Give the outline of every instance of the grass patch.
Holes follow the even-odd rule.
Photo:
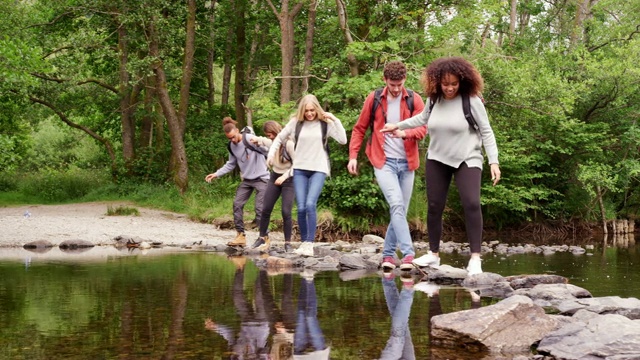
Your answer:
[[[139,216],[140,214],[138,209],[132,207],[120,205],[116,207],[115,208],[109,205],[107,208],[107,215],[110,216]]]

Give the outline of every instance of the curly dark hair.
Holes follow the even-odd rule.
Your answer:
[[[459,78],[460,86],[458,92],[467,94],[471,96],[479,95],[484,86],[484,82],[478,70],[468,61],[461,57],[444,57],[434,60],[423,72],[421,82],[425,92],[425,95],[434,101],[441,99],[443,95],[441,84],[443,77],[447,74],[455,75]]]
[[[383,75],[386,80],[387,79],[396,81],[405,79],[407,71],[405,64],[400,61],[392,61],[388,63],[384,66]]]

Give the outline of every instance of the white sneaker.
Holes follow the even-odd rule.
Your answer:
[[[468,272],[468,275],[473,275],[480,274],[483,272],[481,266],[481,259],[478,257],[472,257],[469,261],[467,268],[466,268]]]
[[[432,253],[430,250],[428,253],[420,257],[413,260],[412,263],[417,266],[420,267],[428,267],[426,266],[436,267],[440,266],[440,258]]]
[[[314,243],[312,242],[305,242],[307,241],[303,242],[302,243],[294,252],[295,253],[302,256],[306,256],[310,257],[314,256]]]
[[[412,287],[416,290],[424,292],[430,297],[439,293],[439,285],[433,283],[427,282],[421,282],[415,285]]]
[[[314,277],[316,273],[316,271],[309,269],[304,269],[300,274],[305,280],[310,281],[314,280]]]

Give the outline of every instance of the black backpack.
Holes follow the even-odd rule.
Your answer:
[[[383,88],[379,88],[375,90],[374,96],[374,100],[372,106],[370,118],[370,127],[371,133],[372,135],[374,130],[374,126],[375,114],[377,109],[381,104],[381,95],[383,91]],[[411,89],[407,89],[408,96],[406,100],[408,108],[411,114],[413,113],[414,109],[414,93]],[[382,107],[385,124],[387,123],[387,117],[386,113]],[[371,141],[371,136],[368,140]]]
[[[475,119],[472,114],[470,107],[470,103],[469,94],[465,93],[461,93],[463,111],[465,118],[472,129],[479,133],[479,128]],[[430,96],[429,101],[429,111],[431,112],[435,104],[435,102]],[[484,101],[482,97],[479,98]]]
[[[250,126],[246,126],[241,129],[240,133],[242,134],[242,141],[245,146],[245,151],[250,150],[258,153],[262,155],[266,158],[268,153],[268,151],[260,147],[249,142],[246,135],[249,134],[255,135],[254,130]],[[234,155],[231,149],[231,141],[229,141],[227,145],[228,150],[231,155]]]

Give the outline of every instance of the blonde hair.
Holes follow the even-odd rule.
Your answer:
[[[305,109],[308,104],[312,104],[316,111],[316,119],[318,119],[326,122],[324,111],[320,105],[319,101],[315,96],[311,94],[307,94],[300,99],[297,111],[295,115],[296,119],[300,121],[305,120]]]

